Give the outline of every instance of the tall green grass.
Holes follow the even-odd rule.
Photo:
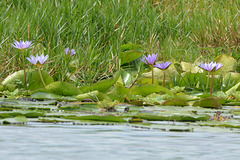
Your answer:
[[[77,1],[71,0],[1,0],[0,7],[1,12],[0,17],[0,64],[1,62],[0,77],[1,80],[14,71],[20,70],[21,66],[21,59],[20,52],[12,47],[11,44],[14,40],[31,40],[35,42],[35,47],[28,51],[26,56],[33,54],[40,53],[49,54],[50,58],[53,62],[43,66],[57,80],[65,79],[66,70],[70,70],[69,65],[64,59],[65,54],[64,49],[68,47],[75,49],[77,53],[73,58],[78,68],[71,69],[76,77],[76,83],[79,85],[92,83],[109,76],[113,74],[114,70],[118,70],[118,55],[120,51],[120,46],[129,42],[136,43],[144,47],[146,52],[159,53],[159,60],[174,59],[181,61],[193,62],[200,57],[211,60],[216,56],[225,53],[239,59],[239,44],[240,40],[239,19],[239,0],[234,0],[219,1],[209,0],[200,1],[192,0],[177,0],[167,1],[157,0],[153,1],[149,0],[133,1],[129,0],[83,0]]]

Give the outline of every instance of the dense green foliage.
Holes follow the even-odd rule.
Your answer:
[[[109,1],[101,0],[82,0],[78,1],[60,0],[1,0],[0,5],[1,14],[0,17],[0,65],[0,81],[12,73],[21,69],[21,53],[10,45],[15,40],[31,40],[35,43],[34,47],[26,51],[26,56],[37,53],[49,54],[50,58],[53,62],[46,65],[44,67],[54,79],[60,81],[65,80],[69,71],[74,74],[74,78],[68,75],[70,79],[74,79],[76,83],[81,85],[95,82],[111,75],[119,68],[119,62],[120,46],[129,43],[133,43],[138,44],[143,47],[146,52],[153,53],[159,52],[159,60],[167,60],[171,59],[182,60],[192,62],[200,57],[211,60],[218,55],[225,53],[232,56],[238,60],[239,42],[239,2],[230,0],[222,1],[215,1],[211,0],[199,1],[174,0],[170,1],[150,0],[133,1],[125,0],[113,0]],[[76,49],[77,54],[73,57],[74,61],[65,57],[64,49],[68,47]]]

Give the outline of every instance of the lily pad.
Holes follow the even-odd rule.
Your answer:
[[[143,53],[143,52],[135,50],[127,50],[129,51],[121,52],[119,56],[121,60],[121,65],[125,65],[123,64],[129,63],[141,57],[142,57]]]
[[[210,116],[208,114],[194,115],[175,114],[171,115],[164,115],[148,114],[149,113],[145,114],[141,113],[142,114],[138,114],[135,116],[133,116],[133,118],[137,118],[144,119],[150,121],[175,121],[186,122],[191,121],[189,122],[201,121],[205,121],[209,120]]]
[[[223,65],[223,66],[220,71],[223,72],[227,72],[225,73],[231,72],[235,72],[237,68],[237,61],[232,57],[228,55],[224,54],[225,55],[221,55],[215,58],[214,61],[216,61],[218,63],[222,63]]]
[[[187,62],[181,62],[181,66],[183,71],[192,73],[196,73],[200,72],[201,74],[202,70],[202,69],[195,65]]]
[[[29,86],[28,89],[30,90],[34,90],[42,88],[44,88],[40,77],[38,71],[32,70],[27,70],[27,81],[29,82]],[[3,84],[5,85],[10,84],[16,84],[16,82],[17,80],[21,82],[21,84],[24,84],[24,71],[22,70],[15,72],[7,77],[6,77],[2,83]],[[41,73],[44,81],[46,85],[50,84],[50,83],[54,82],[53,78],[48,75],[47,71],[43,71],[42,69]]]
[[[123,119],[123,118],[111,115],[103,116],[93,115],[89,115],[91,116],[87,116],[73,117],[66,117],[64,118],[75,120],[95,121],[111,122],[125,122],[127,121]]]
[[[171,99],[166,101],[162,103],[162,105],[167,106],[189,106],[189,105],[185,100],[181,99],[177,99],[175,98],[176,99]]]
[[[131,43],[127,44],[121,45],[121,49],[120,47],[121,52],[129,51],[130,50],[134,50],[143,52],[144,51],[142,47],[138,45],[133,43]]]
[[[134,95],[137,95],[146,96],[150,94],[155,93],[164,92],[172,96],[173,96],[172,92],[166,88],[159,85],[153,84],[146,84],[148,85],[139,86],[135,85],[137,86],[133,86],[130,90],[130,93]]]
[[[165,83],[166,83],[170,82],[173,78],[173,77],[177,75],[178,73],[174,67],[172,66],[170,66],[165,72]],[[157,68],[153,68],[154,73],[154,77],[156,80],[156,82],[159,82],[161,84],[163,80],[163,75],[164,77],[163,71]],[[152,71],[144,73],[142,75],[143,78],[152,78]],[[146,81],[145,82],[146,84]]]
[[[78,96],[74,97],[80,101],[82,101],[86,99],[90,99],[94,101],[100,101],[104,99],[112,101],[111,100],[111,99],[107,94],[99,92],[100,91],[95,90],[95,91],[90,92],[77,95]]]
[[[82,92],[74,85],[66,82],[56,81],[57,82],[50,83],[50,84],[46,86],[46,90],[51,93],[53,93],[58,95],[67,96],[71,96],[80,94]]]
[[[65,101],[76,101],[78,100],[74,98],[76,97],[70,96],[62,96],[51,93],[45,92],[36,92],[32,94],[31,97],[35,99],[42,100],[46,99],[50,99],[62,101],[64,100]]]
[[[18,117],[10,118],[0,119],[0,124],[24,124],[28,122],[28,119],[26,117],[22,116],[16,116]]]
[[[117,72],[116,72],[113,78],[114,79],[109,79],[103,80],[93,84],[92,86],[85,86],[78,88],[84,93],[92,91],[97,90],[100,92],[104,92],[105,93],[117,82],[121,72],[119,71]]]
[[[202,99],[200,101],[196,101],[193,105],[193,106],[197,106],[209,108],[221,108],[221,103],[222,105],[225,101],[226,100],[216,97],[210,97]]]

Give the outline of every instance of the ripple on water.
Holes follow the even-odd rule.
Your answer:
[[[240,134],[236,133],[193,132],[164,132],[160,130],[135,128],[130,126],[110,125],[80,125],[58,124],[36,124],[32,123],[27,126],[0,126],[1,135],[0,138],[0,159],[22,160],[41,159],[75,159],[80,158],[85,160],[88,159],[112,159],[117,160],[128,159],[149,159],[153,160],[166,159],[218,159],[237,159],[240,155],[238,149],[240,145]]]

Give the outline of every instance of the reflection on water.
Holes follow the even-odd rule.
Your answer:
[[[134,160],[149,159],[147,160],[172,159],[182,160],[191,159],[239,159],[240,154],[239,150],[240,144],[240,134],[236,133],[224,133],[202,132],[164,132],[160,130],[134,128],[129,126],[107,125],[79,125],[57,124],[40,124],[32,123],[27,126],[0,126],[0,159],[7,160],[44,160],[57,159],[55,160],[66,159],[81,159],[83,160],[90,159]]]

